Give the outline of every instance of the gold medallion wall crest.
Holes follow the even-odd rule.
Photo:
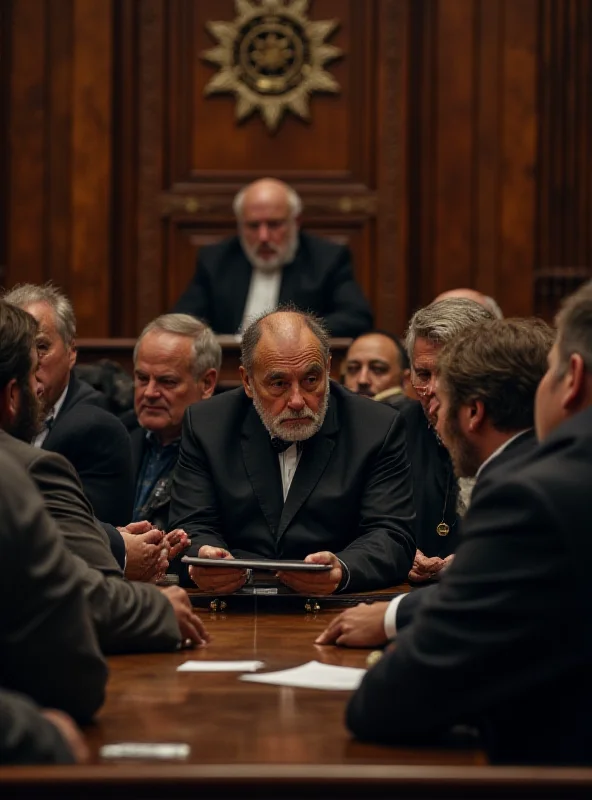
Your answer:
[[[202,58],[219,66],[219,70],[205,87],[205,94],[233,93],[237,99],[236,112],[237,119],[242,120],[258,108],[270,132],[276,129],[285,110],[289,110],[303,119],[309,119],[309,96],[316,92],[338,93],[340,87],[334,77],[324,69],[326,64],[342,55],[342,50],[324,41],[338,26],[337,20],[312,21],[307,18],[309,0],[235,0],[237,17],[233,22],[213,21],[207,23],[207,29],[218,42],[217,46],[204,52]]]

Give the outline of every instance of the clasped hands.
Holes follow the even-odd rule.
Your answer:
[[[334,554],[327,551],[309,554],[303,561],[312,564],[330,564],[332,569],[320,572],[288,572],[280,571],[276,573],[276,577],[284,584],[297,593],[315,595],[329,595],[336,591],[340,584],[343,576],[342,564]],[[228,563],[228,568],[212,568],[192,566],[188,569],[190,576],[194,583],[203,591],[222,594],[227,594],[237,591],[247,582],[247,569],[232,567],[231,563],[234,559],[230,552],[222,548],[205,545],[199,549],[199,558],[225,559]]]
[[[118,528],[124,540],[126,551],[126,560],[125,577],[130,580],[146,582],[154,582],[162,578],[166,573],[169,563],[189,546],[189,538],[183,529],[176,529],[167,533],[153,527],[149,521],[130,522],[127,526]]]

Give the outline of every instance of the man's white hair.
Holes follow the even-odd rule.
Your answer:
[[[213,368],[219,372],[222,358],[221,347],[212,330],[202,321],[190,315],[177,313],[172,313],[160,316],[148,323],[139,336],[134,348],[133,359],[135,364],[140,344],[143,338],[149,333],[155,331],[160,331],[186,337],[192,339],[192,373],[195,380],[199,381],[206,371]]]
[[[279,181],[285,187],[290,215],[293,220],[301,214],[303,206],[301,198],[295,190],[286,183]],[[236,195],[233,201],[233,210],[236,217],[239,221],[242,217],[245,195],[249,189],[253,184],[251,183],[241,189]]]

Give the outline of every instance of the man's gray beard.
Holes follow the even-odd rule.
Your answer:
[[[256,269],[266,272],[272,272],[292,262],[298,249],[299,237],[298,227],[294,224],[294,228],[292,233],[286,244],[284,251],[276,253],[274,257],[266,259],[259,257],[254,249],[249,247],[241,233],[240,237],[241,245],[249,263]]]
[[[274,418],[264,407],[255,389],[253,387],[253,404],[263,424],[271,436],[292,442],[304,441],[315,435],[322,426],[326,415],[330,394],[330,383],[328,379],[325,392],[319,411],[315,414],[307,406],[299,412],[286,409]],[[281,424],[282,420],[298,418],[311,421],[300,426],[283,428]]]

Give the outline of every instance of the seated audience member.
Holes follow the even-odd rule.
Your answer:
[[[434,430],[435,418],[429,407],[434,403],[434,377],[439,353],[444,344],[455,339],[469,326],[492,318],[491,314],[479,304],[465,299],[450,299],[434,303],[417,311],[411,318],[406,336],[406,346],[411,362],[411,382],[419,401],[405,400],[396,407],[405,420],[408,452],[412,469],[416,524],[415,531],[417,550],[409,579],[416,582],[424,582],[436,577],[456,549],[459,534],[460,520],[466,509],[470,498],[471,481],[456,481],[449,454]]]
[[[499,469],[507,471],[526,454],[535,449],[534,418],[535,393],[547,367],[547,356],[553,342],[553,330],[542,321],[534,319],[487,320],[468,329],[440,350],[436,388],[437,430],[451,457],[457,477],[476,477],[476,484]],[[372,646],[384,644],[410,622],[417,608],[437,588],[434,584],[425,590],[401,595],[389,603],[378,602],[349,609],[337,617],[317,640],[319,644],[336,644],[354,646]]]
[[[191,538],[193,555],[228,559],[229,569],[190,568],[190,576],[202,590],[231,593],[246,583],[245,571],[231,568],[232,556],[301,559],[311,563],[331,564],[331,571],[307,573],[280,572],[277,577],[296,592],[327,594],[338,591],[361,591],[391,586],[405,580],[414,556],[412,488],[402,421],[392,409],[356,396],[329,380],[329,338],[320,321],[309,314],[284,310],[265,315],[250,325],[242,339],[242,387],[189,408],[185,417],[180,453],[171,494],[171,523],[184,529]]]
[[[66,457],[78,472],[85,493],[99,519],[113,525],[123,525],[131,519],[133,496],[133,474],[129,436],[120,422],[105,409],[106,398],[75,377],[73,369],[76,359],[76,320],[70,301],[53,286],[25,284],[14,288],[4,296],[4,300],[29,312],[39,323],[38,350],[39,358],[38,379],[43,389],[45,425],[34,441],[35,446],[58,453]]]
[[[222,357],[221,348],[210,328],[187,314],[169,314],[158,317],[144,328],[134,349],[135,410],[141,427],[131,433],[136,482],[136,491],[133,520],[146,520],[163,529],[167,529],[172,477],[178,457],[183,416],[186,408],[192,404],[211,397],[215,388]]]
[[[193,280],[175,306],[174,311],[190,314],[205,320],[217,334],[234,334],[245,329],[251,319],[282,304],[291,303],[303,310],[308,310],[322,316],[332,336],[356,336],[372,327],[372,315],[369,305],[355,280],[349,248],[301,231],[299,226],[302,203],[296,192],[285,183],[268,177],[250,184],[238,193],[233,205],[238,227],[238,235],[201,248]]]
[[[558,318],[557,340],[548,357],[548,369],[536,392],[535,425],[540,445],[508,468],[499,462],[503,453],[482,469],[463,527],[462,539],[453,563],[420,605],[411,623],[397,637],[396,649],[388,653],[369,671],[350,703],[347,716],[349,728],[361,738],[397,743],[427,742],[454,724],[467,721],[478,726],[492,762],[535,764],[592,764],[592,747],[589,734],[592,705],[590,674],[592,667],[592,586],[586,560],[592,464],[592,286],[588,284],[566,301]],[[464,470],[481,460],[485,452],[476,442],[478,423],[503,426],[504,408],[490,407],[478,395],[465,394],[465,383],[456,395],[452,367],[443,371],[441,427],[455,451],[455,462]],[[520,360],[520,381],[534,381],[534,374],[527,358]]]
[[[344,385],[352,392],[370,397],[397,407],[404,395],[404,385],[410,374],[408,356],[402,344],[396,336],[380,331],[372,331],[358,337],[350,346],[346,354],[344,376]]]
[[[26,471],[42,495],[46,509],[57,524],[66,546],[74,556],[71,567],[82,582],[102,650],[109,653],[143,651],[172,650],[188,639],[200,645],[208,638],[201,622],[194,614],[186,593],[177,586],[162,590],[150,585],[126,580],[109,547],[107,535],[94,516],[73,467],[59,454],[36,448],[27,443],[37,433],[40,411],[35,373],[37,361],[36,343],[37,323],[33,317],[16,306],[0,301],[0,449],[11,456]]]
[[[504,315],[500,307],[493,297],[487,296],[476,290],[468,288],[461,288],[444,291],[431,302],[435,303],[445,299],[467,299],[478,303],[488,310],[494,318],[503,319]]]
[[[0,449],[0,558],[4,577],[0,585],[0,765],[38,763],[70,763],[83,758],[85,749],[83,741],[74,721],[88,722],[103,703],[108,670],[99,649],[80,580],[77,576],[73,558],[64,546],[55,524],[47,514],[37,490],[19,465]],[[0,400],[2,404],[8,400],[7,393],[3,390]]]

